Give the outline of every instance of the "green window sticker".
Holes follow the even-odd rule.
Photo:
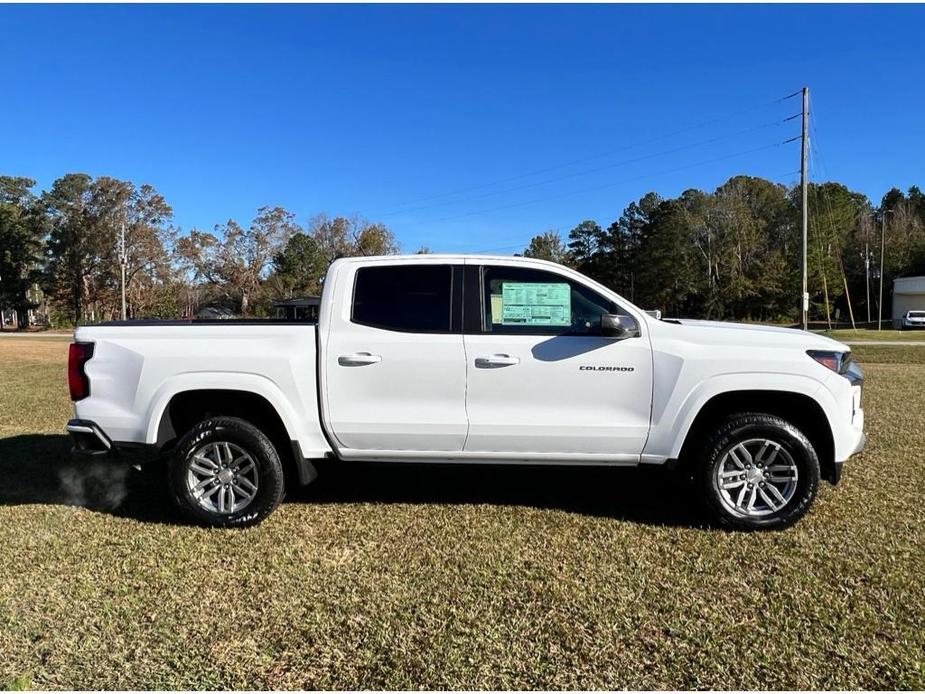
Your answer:
[[[537,283],[503,282],[501,297],[501,325],[569,326],[571,322],[571,292],[569,283]]]

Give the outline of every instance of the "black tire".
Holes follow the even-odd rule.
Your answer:
[[[709,512],[721,526],[739,530],[751,530],[784,528],[794,523],[807,513],[817,493],[820,477],[820,463],[816,452],[806,436],[798,429],[780,417],[759,413],[742,413],[729,417],[707,438],[696,463],[694,479],[701,491]],[[738,445],[764,439],[779,446],[774,465],[789,464],[788,457],[796,467],[797,477],[791,496],[781,508],[772,511],[771,506],[759,498],[758,504],[761,516],[744,515],[744,510],[736,511],[729,507],[735,503],[724,497],[718,477],[718,469],[730,451],[736,448],[736,457],[740,457]],[[743,483],[747,490],[763,485],[762,491],[772,498],[767,482],[757,482],[750,487]],[[754,447],[760,447],[761,443],[750,443]],[[767,450],[774,451],[773,445]]]
[[[256,525],[265,519],[280,503],[284,494],[284,471],[277,451],[265,434],[247,421],[233,417],[214,417],[199,423],[183,436],[177,445],[169,462],[169,483],[173,500],[185,514],[197,521],[215,527],[243,527]],[[254,463],[255,477],[257,489],[252,499],[244,507],[232,512],[222,513],[204,508],[192,493],[188,479],[193,453],[201,450],[209,444],[227,442],[246,453]]]

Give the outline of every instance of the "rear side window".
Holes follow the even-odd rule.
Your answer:
[[[452,271],[449,265],[416,265],[412,266],[402,265],[360,268],[356,275],[352,311],[352,322],[383,329],[405,332],[427,332],[432,333],[449,332],[451,328]]]

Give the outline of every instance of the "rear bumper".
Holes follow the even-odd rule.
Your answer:
[[[73,419],[67,422],[66,429],[73,442],[73,453],[91,456],[116,455],[116,446],[106,433],[94,421],[81,419]]]

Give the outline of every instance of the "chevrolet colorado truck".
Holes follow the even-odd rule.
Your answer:
[[[781,528],[805,515],[822,479],[837,484],[844,460],[863,449],[862,374],[846,346],[827,338],[794,329],[690,320],[660,320],[571,268],[530,258],[420,255],[339,259],[332,264],[325,279],[317,323],[266,321],[127,321],[78,328],[69,355],[68,380],[76,417],[66,424],[78,452],[101,455],[141,446],[163,452],[172,498],[192,518],[217,526],[245,526],[261,522],[282,501],[286,484],[309,484],[317,475],[316,461],[331,459],[344,466],[356,461],[633,466],[670,464],[681,469],[718,523],[737,529]]]

